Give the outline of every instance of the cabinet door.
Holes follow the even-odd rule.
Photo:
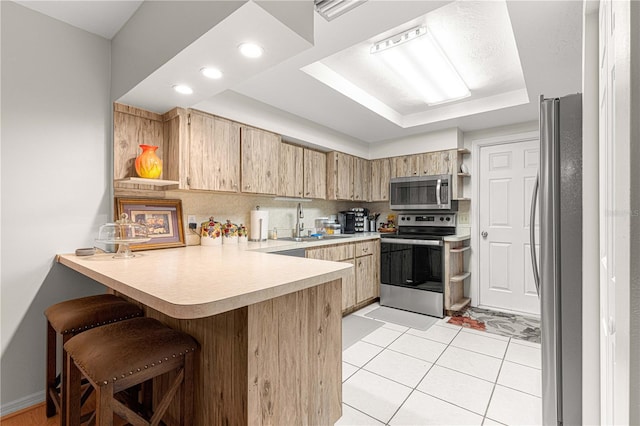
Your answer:
[[[325,153],[308,149],[304,149],[304,197],[311,198],[326,199],[327,195],[327,157]]]
[[[433,175],[452,174],[452,164],[449,151],[439,151],[422,154],[421,157],[421,175]]]
[[[370,161],[359,157],[353,157],[353,164],[354,173],[353,178],[353,201],[369,201],[370,197],[371,166]]]
[[[420,174],[420,165],[421,155],[409,155],[407,156],[395,157],[391,158],[391,177],[401,177],[416,176]]]
[[[347,154],[333,151],[327,154],[327,198],[334,200],[353,200],[353,157]]]
[[[277,195],[288,197],[303,197],[303,148],[293,145],[281,142],[279,152],[278,189]]]
[[[238,124],[221,118],[202,113],[191,111],[189,119],[189,170],[188,183],[190,189],[237,192],[239,188],[240,142],[240,132]]]
[[[355,260],[356,274],[356,303],[359,303],[369,299],[377,297],[378,291],[377,289],[379,286],[375,279],[374,267],[376,263],[374,259],[375,255],[369,255],[356,258]]]
[[[377,201],[389,201],[389,196],[390,166],[390,160],[387,158],[372,160],[371,163],[371,190],[370,201],[374,202]]]
[[[356,277],[357,273],[354,266],[354,273],[350,275],[342,280],[342,310],[344,311],[352,307],[356,304],[356,296],[357,292],[356,285]],[[344,263],[349,263],[355,266],[355,260],[345,260]]]
[[[280,143],[280,136],[272,133],[246,126],[241,126],[242,192],[265,194],[276,194],[279,163]]]

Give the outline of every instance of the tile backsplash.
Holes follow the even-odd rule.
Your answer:
[[[297,201],[277,200],[272,196],[266,196],[212,193],[189,191],[166,191],[166,198],[182,199],[183,219],[186,227],[187,215],[194,215],[198,224],[213,216],[216,221],[223,221],[230,220],[234,223],[249,226],[250,222],[250,211],[259,205],[261,210],[269,211],[269,229],[277,228],[279,236],[289,236],[295,226]],[[306,230],[314,228],[315,219],[319,217],[325,217],[353,207],[367,207],[365,203],[319,200],[313,200],[309,202],[301,202],[304,212],[304,217],[303,221]],[[384,203],[388,207],[388,203]]]
[[[277,228],[279,237],[290,236],[295,226],[297,201],[281,200],[271,196],[263,196],[243,194],[231,194],[176,190],[166,192],[166,199],[182,199],[183,219],[188,245],[199,243],[188,236],[193,234],[187,227],[187,217],[191,215],[195,216],[198,225],[213,216],[215,220],[223,222],[227,219],[236,224],[243,224],[248,227],[250,223],[250,212],[257,206],[269,212],[269,226],[270,230]],[[302,202],[304,213],[303,223],[306,229],[313,229],[316,218],[328,216],[353,207],[364,207],[369,209],[370,213],[376,212],[380,213],[378,224],[387,220],[387,215],[393,213],[389,208],[389,202],[360,203],[347,201],[313,200],[308,202]],[[468,226],[470,213],[469,202],[459,202],[458,223],[464,226]]]

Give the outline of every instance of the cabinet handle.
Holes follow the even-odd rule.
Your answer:
[[[364,253],[367,253],[368,251],[368,247],[364,247],[363,250]]]
[[[251,184],[250,186],[249,184],[245,186],[245,189],[250,189],[251,188]]]

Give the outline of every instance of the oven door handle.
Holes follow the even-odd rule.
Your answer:
[[[441,203],[441,179],[437,179],[436,188],[436,203],[439,207]]]
[[[443,241],[439,240],[421,240],[409,239],[395,238],[393,239],[381,238],[381,243],[398,244],[411,245],[434,246],[443,246]]]

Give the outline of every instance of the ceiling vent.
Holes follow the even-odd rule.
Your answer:
[[[320,15],[328,21],[331,21],[362,4],[368,0],[315,0],[315,9]]]

